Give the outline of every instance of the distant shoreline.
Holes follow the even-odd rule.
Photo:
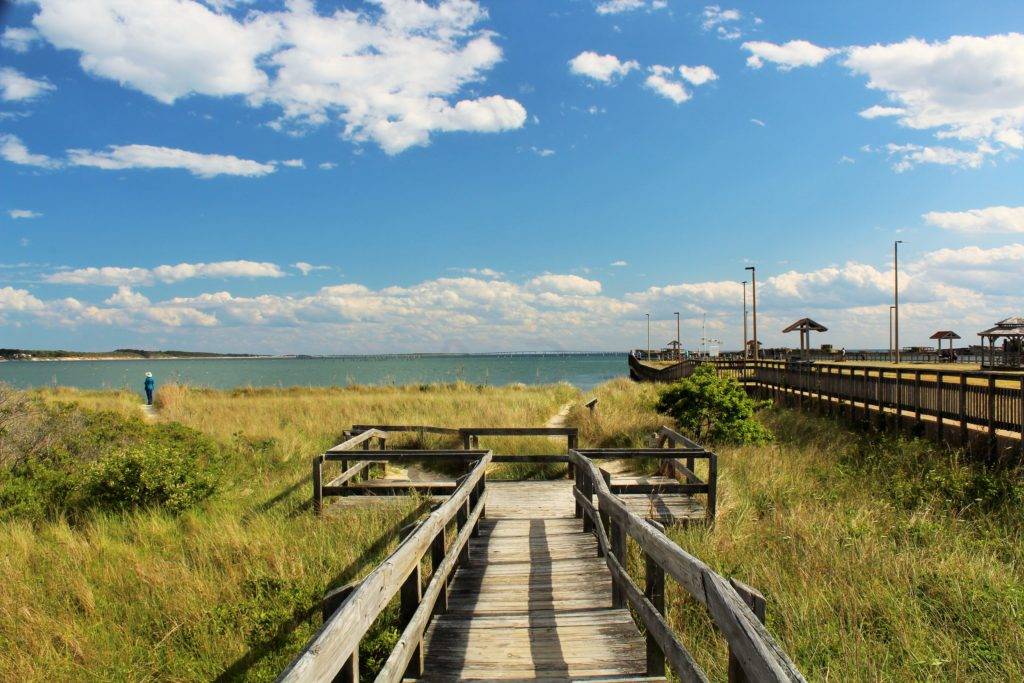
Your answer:
[[[145,362],[156,361],[225,360],[254,360],[280,358],[276,356],[249,356],[228,355],[224,356],[158,356],[154,357],[132,356],[76,356],[41,358],[28,358],[16,359],[0,358],[0,362],[57,362],[72,361],[76,362],[99,361],[141,361]]]
[[[508,352],[494,351],[496,352],[454,353],[401,353],[314,355],[298,354],[276,355],[241,355],[237,354],[217,355],[190,355],[178,356],[162,355],[149,357],[128,355],[78,356],[12,358],[0,357],[0,362],[53,362],[72,361],[76,362],[95,361],[181,361],[226,360],[312,360],[349,359],[353,360],[390,359],[406,359],[458,357],[527,357],[550,356],[616,356],[626,354],[625,351],[541,351]]]

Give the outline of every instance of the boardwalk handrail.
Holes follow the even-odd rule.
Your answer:
[[[669,574],[688,593],[707,609],[713,622],[728,642],[730,654],[738,664],[737,671],[753,681],[783,682],[804,681],[803,677],[736,589],[735,585],[671,541],[664,533],[629,510],[611,490],[604,476],[593,461],[574,450],[569,456],[576,466],[576,484],[572,493],[584,511],[587,530],[593,529],[598,541],[599,552],[605,559],[613,579],[613,602],[616,607],[632,606],[644,624],[648,635],[648,676],[662,676],[666,659],[682,681],[706,681],[707,677],[671,629],[664,616],[664,575]],[[647,575],[645,593],[634,583],[626,568],[627,538],[633,538],[644,553]]]
[[[446,605],[445,586],[449,576],[459,562],[469,558],[469,537],[475,534],[486,503],[486,470],[493,455],[487,451],[460,481],[455,491],[404,540],[395,551],[363,579],[325,623],[303,651],[277,679],[281,683],[333,681],[344,669],[348,680],[358,680],[358,650],[360,641],[394,596],[401,592],[400,620],[403,631],[401,638],[378,677],[377,681],[400,681],[404,675],[417,676],[422,672],[422,638],[431,616]],[[424,595],[422,588],[420,568],[423,556],[431,551],[433,573]],[[457,538],[446,551],[446,528],[454,518],[459,530]]]
[[[385,447],[388,436],[386,432],[375,428],[371,428],[354,435],[322,453],[315,456],[312,460],[312,506],[315,514],[321,514],[324,495],[339,490],[358,476],[367,477],[374,461],[370,460],[359,460],[352,467],[348,466],[348,459],[345,454],[361,445],[365,451],[370,449],[372,439],[377,439],[381,450]],[[342,473],[324,485],[323,479],[324,462],[341,462]]]

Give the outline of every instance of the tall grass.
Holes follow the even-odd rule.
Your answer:
[[[539,426],[578,393],[567,385],[498,388],[460,385],[326,389],[250,389],[227,392],[164,385],[157,393],[159,420],[175,420],[221,441],[229,455],[219,492],[198,507],[177,515],[165,511],[97,512],[74,522],[8,520],[0,526],[0,680],[272,680],[319,627],[319,601],[325,590],[365,574],[389,552],[399,529],[423,512],[417,499],[404,498],[395,503],[338,507],[320,520],[309,512],[309,468],[312,455],[340,441],[342,431],[353,423]],[[46,401],[70,401],[137,416],[139,400],[126,392],[42,391]],[[507,442],[509,449],[558,449],[559,445],[542,438],[536,443]]]

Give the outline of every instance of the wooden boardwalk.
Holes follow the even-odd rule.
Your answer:
[[[582,520],[575,518],[571,481],[490,483],[485,519],[481,520],[479,536],[470,542],[470,559],[455,573],[449,593],[447,613],[434,619],[426,635],[424,679],[431,681],[476,680],[665,680],[645,677],[646,645],[627,608],[612,608],[611,575],[604,560],[598,556],[595,535],[583,532]]]

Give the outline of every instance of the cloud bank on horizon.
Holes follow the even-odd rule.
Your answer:
[[[1024,297],[1014,283],[1024,259],[1020,157],[1024,144],[1024,23],[994,18],[991,31],[970,31],[911,24],[894,39],[838,30],[820,36],[791,32],[793,7],[757,13],[740,3],[689,5],[673,0],[588,0],[553,9],[462,0],[370,0],[344,4],[311,0],[34,0],[17,4],[0,36],[0,174],[4,238],[26,256],[0,265],[0,327],[51,340],[70,330],[88,341],[122,331],[222,347],[244,337],[251,351],[324,351],[336,344],[367,350],[435,350],[457,336],[473,349],[623,348],[636,338],[646,311],[666,319],[679,310],[692,332],[703,318],[735,346],[744,259],[760,260],[758,300],[767,341],[786,342],[772,330],[806,314],[821,319],[841,346],[878,346],[892,293],[891,241],[910,232],[918,245],[902,267],[905,339],[954,324],[965,338],[1000,316],[1024,313]],[[69,245],[89,230],[107,243],[132,233],[140,246],[167,207],[184,207],[177,221],[202,225],[203,241],[165,240],[157,254],[119,243],[105,256]],[[537,242],[557,241],[562,266],[518,250],[520,229]],[[794,246],[767,261],[762,219],[795,224],[775,241]],[[382,272],[361,271],[349,254],[361,248],[389,249]],[[641,256],[623,240],[645,238],[647,224],[660,225],[658,248]],[[237,216],[256,246],[229,243],[220,226]],[[339,232],[339,252],[325,253],[318,241],[326,225]],[[890,219],[872,205],[881,186],[892,186]],[[803,246],[820,220],[837,238]],[[499,259],[461,251],[491,241]],[[285,217],[267,207],[302,197]],[[880,245],[876,259],[855,248],[873,239]],[[78,126],[62,124],[61,113],[76,114]],[[713,250],[748,250],[715,260]],[[418,236],[437,243],[429,257]],[[824,137],[843,145],[822,151]]]

